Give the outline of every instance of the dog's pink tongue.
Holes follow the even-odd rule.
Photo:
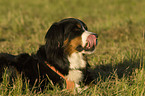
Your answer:
[[[95,35],[89,35],[87,39],[88,45],[87,43],[87,47],[86,45],[87,49],[89,49],[93,47],[94,46],[96,46],[96,39],[97,39]]]

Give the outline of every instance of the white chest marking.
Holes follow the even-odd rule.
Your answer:
[[[70,63],[70,69],[81,69],[86,67],[86,62],[87,61],[83,60],[83,56],[82,53],[72,53],[74,54],[70,54],[72,55],[68,57],[68,59]]]
[[[83,74],[82,71],[78,70],[81,69],[82,69],[86,67],[86,62],[87,61],[83,60],[83,56],[82,53],[72,53],[74,54],[70,54],[72,55],[68,57],[68,59],[70,63],[70,69],[72,69],[74,70],[70,70],[67,76],[66,77],[67,79],[73,81],[78,84],[83,78]]]
[[[80,81],[82,81],[84,76],[83,75],[82,71],[78,70],[70,70],[67,76],[65,77],[69,80],[74,81],[74,83],[79,84]]]

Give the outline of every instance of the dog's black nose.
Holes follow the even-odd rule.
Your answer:
[[[94,34],[96,38],[96,46],[98,43],[98,35],[96,34]]]
[[[96,37],[98,40],[98,35],[96,34],[94,34]]]

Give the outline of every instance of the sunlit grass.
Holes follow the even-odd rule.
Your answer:
[[[96,50],[94,54],[88,56],[91,67],[95,70],[96,80],[96,84],[92,86],[85,91],[80,94],[84,96],[88,95],[109,96],[115,95],[120,96],[144,96],[145,91],[144,66],[145,58],[144,60],[145,48],[145,39],[144,41],[145,33],[145,10],[144,8],[145,4],[145,0],[91,0],[90,1],[84,0],[72,0],[74,1],[66,0],[60,0],[62,1],[54,0],[22,0],[24,1],[16,0],[11,1],[9,0],[1,0],[0,3],[0,52],[5,52],[13,54],[17,54],[26,52],[30,54],[32,53],[36,53],[40,45],[44,44],[44,38],[47,31],[52,23],[68,17],[73,17],[78,18],[84,21],[87,25],[90,31],[97,33],[99,36],[98,45]],[[14,85],[9,86],[9,82],[6,72],[3,77],[3,81],[0,85],[0,95],[49,95],[71,95],[65,90],[61,90],[56,86],[54,86],[54,90],[45,90],[43,93],[39,92],[32,91],[28,88],[29,82],[23,83],[20,76],[13,84]]]

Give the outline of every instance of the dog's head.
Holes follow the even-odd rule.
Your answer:
[[[51,51],[55,51],[56,52],[57,50],[62,51],[67,55],[70,55],[75,52],[80,52],[84,54],[91,53],[94,51],[97,44],[98,35],[94,33],[87,31],[87,27],[85,23],[80,20],[72,18],[67,18],[69,19],[64,19],[60,21],[53,24],[48,31],[45,38],[46,40],[46,52],[47,50]],[[61,54],[60,51],[59,54]]]

